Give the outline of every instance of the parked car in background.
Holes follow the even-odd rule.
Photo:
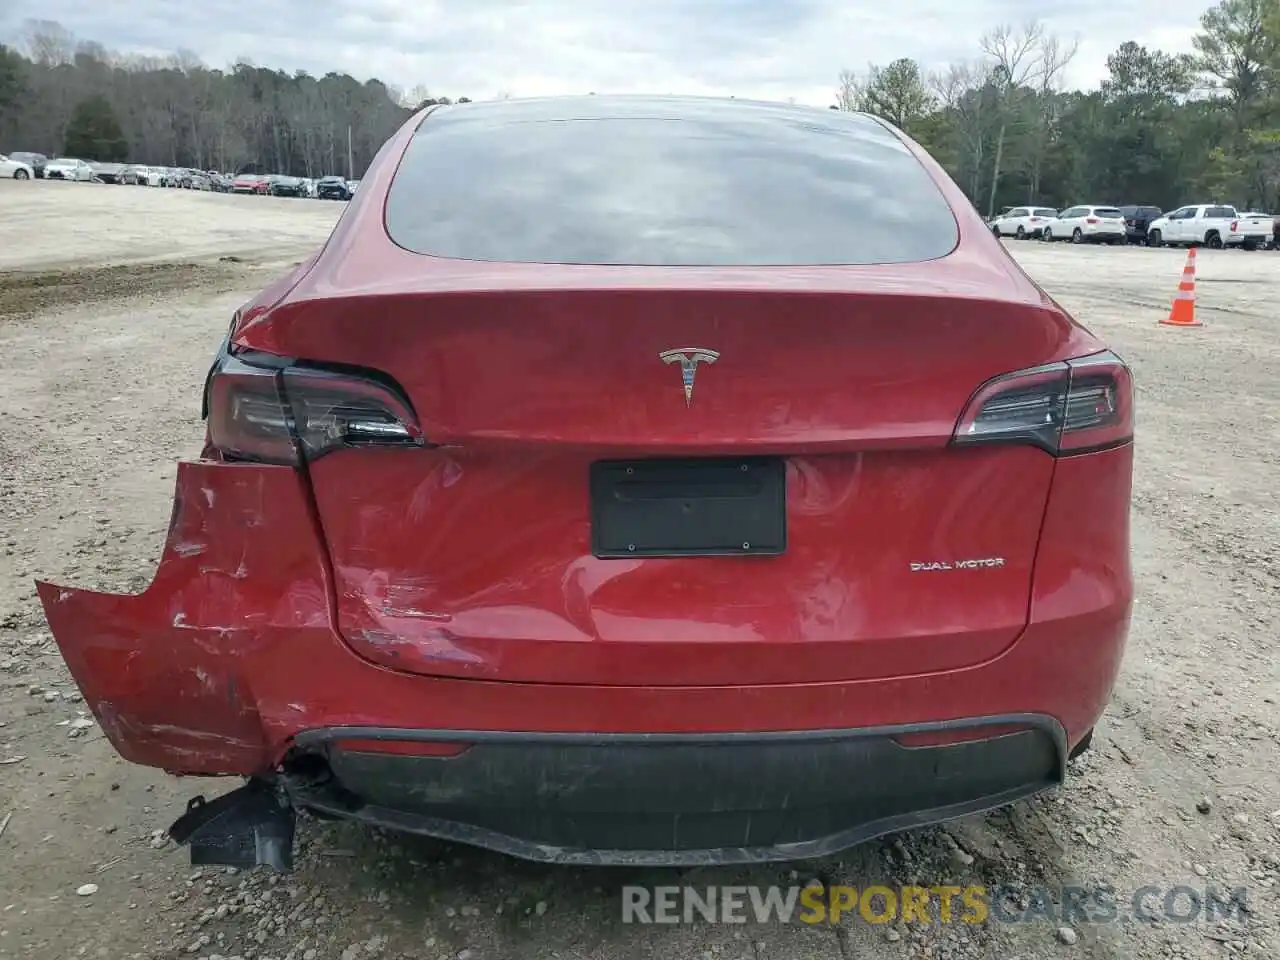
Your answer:
[[[227,193],[231,192],[233,183],[233,179],[225,174],[211,171],[208,175],[210,183],[210,187],[214,192]]]
[[[121,174],[121,181],[126,184],[145,186],[159,186],[161,181],[161,175],[158,169],[145,165],[132,165],[125,168]]]
[[[239,194],[252,194],[265,195],[269,189],[270,183],[268,178],[259,174],[240,174],[235,177],[232,183],[232,192]]]
[[[1068,240],[1074,243],[1100,243],[1119,244],[1127,242],[1125,220],[1117,206],[1081,205],[1062,211],[1057,219],[1048,222],[1041,238],[1048,241]]]
[[[48,161],[47,156],[43,154],[23,151],[17,151],[7,154],[9,160],[29,166],[34,177],[38,179],[44,178],[44,171]]]
[[[317,181],[316,188],[316,194],[319,199],[342,200],[351,200],[352,192],[346,180],[338,176],[326,176]]]
[[[299,178],[285,176],[281,176],[274,179],[270,184],[267,191],[270,195],[286,197],[304,197],[306,193],[305,187]]]
[[[1268,245],[1272,241],[1274,230],[1274,218],[1271,214],[1255,211],[1239,213],[1236,219],[1232,221],[1224,243],[1229,248],[1237,247],[1251,251]]]
[[[33,168],[30,164],[17,160],[0,153],[0,178],[10,178],[20,180],[29,180],[35,178],[35,173]]]
[[[1025,206],[1011,208],[1004,214],[991,222],[993,233],[997,236],[1013,236],[1019,239],[1040,238],[1048,222],[1058,216],[1058,211],[1054,208]]]
[[[1119,209],[1125,221],[1127,242],[1131,243],[1146,244],[1148,229],[1152,221],[1164,215],[1160,207],[1148,205],[1121,205]]]
[[[1206,246],[1214,250],[1229,245],[1245,246],[1247,239],[1251,248],[1265,241],[1267,230],[1265,224],[1249,222],[1242,231],[1238,213],[1234,206],[1223,204],[1200,204],[1183,206],[1152,222],[1148,232],[1148,243],[1153,246]]]
[[[211,189],[211,183],[207,174],[203,171],[192,169],[183,169],[178,176],[178,186],[184,189],[199,190],[207,191]]]
[[[110,184],[118,184],[122,182],[120,178],[125,166],[119,163],[89,162],[93,173],[93,179],[99,182]]]
[[[92,180],[94,176],[93,170],[89,163],[81,159],[71,158],[57,158],[48,162],[45,167],[45,178],[53,180],[64,180],[88,182]]]
[[[360,180],[351,180],[347,181],[349,191],[351,196],[354,196],[360,186]]]

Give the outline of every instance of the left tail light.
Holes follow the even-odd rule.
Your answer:
[[[208,389],[208,425],[211,445],[227,459],[296,465],[341,448],[394,445],[403,446],[423,445],[423,436],[411,406],[394,387],[371,376],[293,365],[277,367],[251,365],[225,353],[211,373]]]
[[[1239,224],[1239,220],[1233,220],[1230,226],[1230,231],[1234,233],[1238,231]]]
[[[1086,223],[1091,225],[1095,225],[1100,222],[1098,218],[1092,217],[1088,217],[1090,218],[1086,218]]]
[[[1118,356],[1110,351],[999,376],[980,387],[961,416],[952,439],[954,444],[1014,443],[1035,445],[1056,456],[1098,451],[1133,440],[1134,403],[1131,371]]]

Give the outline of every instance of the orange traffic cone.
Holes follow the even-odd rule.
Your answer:
[[[1188,256],[1184,267],[1182,279],[1180,283],[1168,317],[1159,321],[1161,324],[1186,327],[1204,325],[1195,317],[1195,278],[1196,248],[1192,247],[1188,252]]]

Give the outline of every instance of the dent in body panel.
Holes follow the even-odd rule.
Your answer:
[[[162,558],[152,583],[141,594],[117,595],[39,583],[38,589],[52,632],[84,696],[111,742],[126,759],[182,773],[253,773],[271,764],[261,715],[244,664],[281,628],[329,628],[329,601],[321,554],[295,472],[287,467],[185,461],[179,464],[173,516]],[[277,534],[266,538],[255,528],[268,516]]]
[[[566,450],[510,452],[482,446],[470,449],[338,454],[313,464],[311,474],[334,566],[339,630],[356,653],[378,664],[422,674],[524,682],[680,685],[783,683],[900,676],[982,662],[1014,642],[1025,624],[1031,569],[1053,463],[1039,450],[1003,448],[936,455],[928,450],[788,458],[788,514],[792,535],[787,555],[774,558],[599,559],[591,554],[589,512],[583,487],[594,452]],[[932,557],[1001,556],[1004,562],[930,584],[910,575],[910,562]],[[361,493],[365,508],[351,503],[352,489]]]

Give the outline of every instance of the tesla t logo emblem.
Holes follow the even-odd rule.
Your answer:
[[[702,348],[679,348],[662,352],[659,356],[665,364],[679,363],[681,371],[683,388],[687,406],[691,405],[692,394],[696,375],[697,366],[700,362],[710,364],[714,363],[721,355],[713,350]]]

